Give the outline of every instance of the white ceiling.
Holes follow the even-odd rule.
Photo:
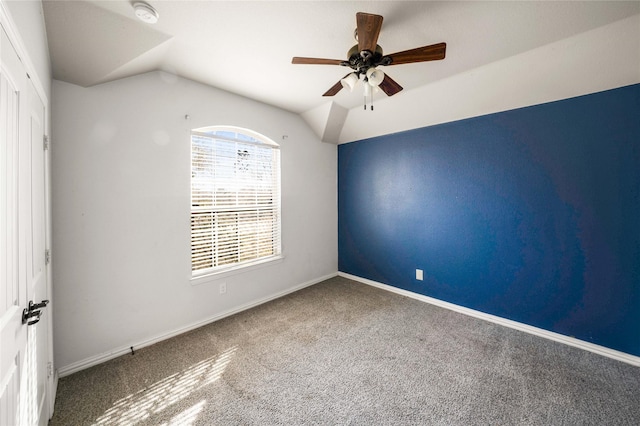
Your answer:
[[[124,0],[98,1],[77,1],[43,0],[43,6],[54,78],[83,86],[90,86],[154,70],[161,70],[241,95],[297,113],[303,113],[328,102],[321,95],[349,71],[341,66],[291,65],[293,55],[346,60],[347,50],[354,44],[355,14],[359,11],[383,15],[384,19],[378,43],[389,53],[441,42],[447,42],[447,58],[442,61],[392,66],[384,69],[407,90],[420,87],[622,19],[640,13],[640,2],[586,1],[551,2],[531,1],[506,2],[312,1],[170,1],[148,0],[161,16],[157,24],[151,26],[136,19],[131,2]],[[332,100],[347,110],[362,104],[362,92],[341,90]]]

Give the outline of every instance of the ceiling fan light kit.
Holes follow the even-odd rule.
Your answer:
[[[382,48],[376,43],[382,26],[383,16],[359,12],[356,15],[357,26],[354,32],[358,44],[352,47],[347,54],[348,60],[343,60],[301,57],[293,57],[292,64],[337,65],[350,67],[354,71],[347,75],[322,95],[325,96],[334,96],[344,87],[352,91],[361,76],[364,84],[365,106],[366,111],[366,97],[377,91],[378,87],[390,97],[404,89],[399,84],[377,67],[438,60],[445,59],[446,43],[441,43],[425,46],[388,55],[384,55]]]
[[[359,76],[355,73],[351,73],[347,75],[347,76],[340,80],[341,83],[343,87],[348,89],[352,92],[354,88],[359,80]]]
[[[369,68],[366,73],[367,80],[369,84],[376,87],[380,85],[384,79],[385,75],[383,71],[376,68]]]

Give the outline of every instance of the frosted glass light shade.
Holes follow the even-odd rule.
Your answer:
[[[383,81],[385,76],[383,72],[381,70],[374,68],[369,68],[366,73],[369,84],[373,86],[377,86]]]
[[[347,76],[341,80],[341,83],[343,87],[350,90],[350,91],[354,91],[353,90],[358,81],[358,76],[354,73],[352,73]]]

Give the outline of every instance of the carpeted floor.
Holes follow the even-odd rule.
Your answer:
[[[353,425],[640,425],[640,368],[344,279],[336,277],[282,298],[73,375],[60,380],[52,425],[306,425],[310,424]]]

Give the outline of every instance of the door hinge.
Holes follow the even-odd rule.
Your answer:
[[[46,135],[44,135],[43,138],[43,146],[44,150],[48,150],[50,142],[49,141],[49,137]]]
[[[47,365],[47,378],[49,378],[53,376],[54,374],[54,369],[53,364],[52,362],[48,362]]]
[[[51,254],[50,249],[45,249],[45,265],[48,265],[50,263],[51,259]]]

